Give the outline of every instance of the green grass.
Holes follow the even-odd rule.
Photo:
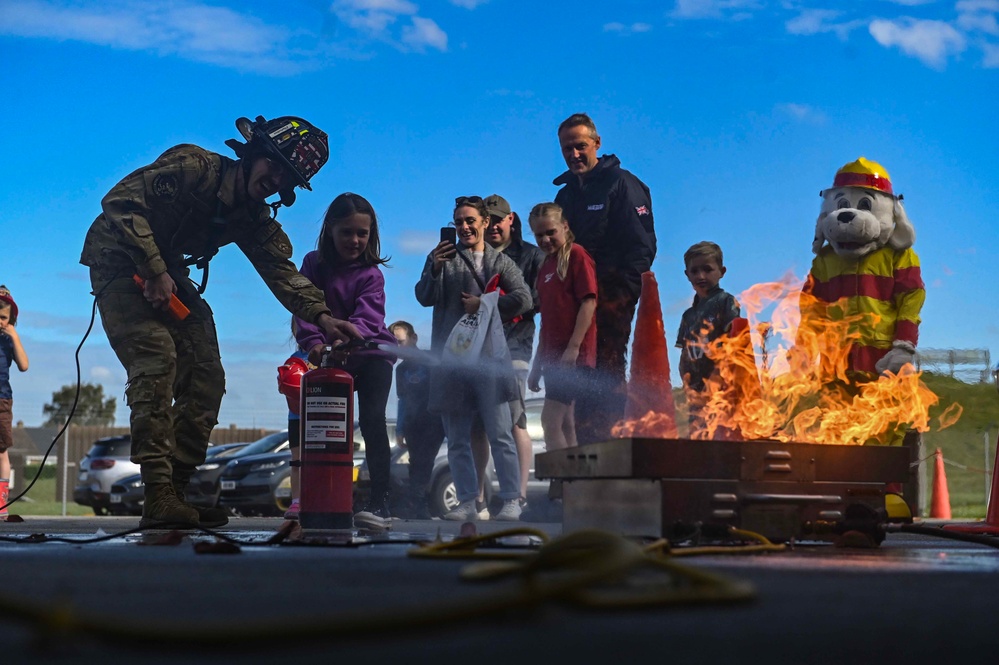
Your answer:
[[[986,481],[992,478],[986,472],[985,440],[988,440],[988,470],[992,468],[995,458],[996,437],[999,432],[999,397],[993,384],[969,384],[944,376],[928,374],[923,375],[924,384],[940,398],[940,403],[931,409],[931,431],[923,434],[925,455],[931,455],[937,447],[941,449],[944,459],[955,464],[944,464],[953,513],[957,517],[984,517],[986,509]],[[958,421],[951,427],[941,430],[936,419],[948,406],[955,402],[961,406],[963,411]],[[927,465],[927,477],[931,486],[934,468],[932,458],[923,463]],[[963,470],[958,464],[967,467]]]
[[[56,496],[56,474],[59,468],[55,465],[46,465],[39,478],[24,497],[8,507],[8,513],[26,516],[49,516],[62,515],[63,508],[61,498]],[[69,491],[67,497],[66,514],[73,516],[93,516],[93,510],[89,507],[79,505],[72,501],[72,489],[75,479],[71,473],[69,480]],[[38,471],[38,465],[28,465],[25,470],[25,477],[17,480],[19,486],[12,489],[11,498],[21,493],[28,485]]]

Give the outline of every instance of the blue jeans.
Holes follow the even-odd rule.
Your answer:
[[[511,429],[511,414],[508,402],[495,403],[496,393],[491,380],[466,384],[466,388],[474,392],[475,408],[459,412],[447,412],[442,415],[448,442],[448,460],[459,501],[464,502],[476,499],[478,494],[478,480],[471,448],[471,435],[473,422],[477,416],[481,416],[484,430],[489,442],[492,458],[500,486],[498,497],[504,500],[515,499],[520,496],[520,472],[517,452]]]

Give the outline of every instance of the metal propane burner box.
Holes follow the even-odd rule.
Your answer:
[[[730,526],[759,533],[777,542],[791,539],[834,540],[837,525],[849,524],[851,514],[868,514],[883,522],[885,484],[897,482],[912,486],[911,447],[827,445],[769,441],[731,441],[637,438],[625,438],[539,454],[536,459],[536,477],[563,480],[563,529],[596,528],[637,537],[675,537],[701,525]]]

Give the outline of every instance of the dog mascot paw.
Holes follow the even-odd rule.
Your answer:
[[[894,194],[888,173],[881,165],[861,157],[838,170],[831,188],[821,192],[823,203],[817,221],[812,250],[816,254],[804,288],[822,304],[825,315],[858,320],[856,338],[849,350],[847,371],[859,380],[872,379],[887,372],[897,373],[907,363],[915,363],[919,316],[925,297],[918,257],[912,248],[916,235],[902,204],[902,197]]]

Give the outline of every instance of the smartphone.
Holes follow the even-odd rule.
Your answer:
[[[454,226],[446,226],[440,228],[440,238],[442,242],[445,241],[449,242],[455,246],[457,242],[456,229]]]

